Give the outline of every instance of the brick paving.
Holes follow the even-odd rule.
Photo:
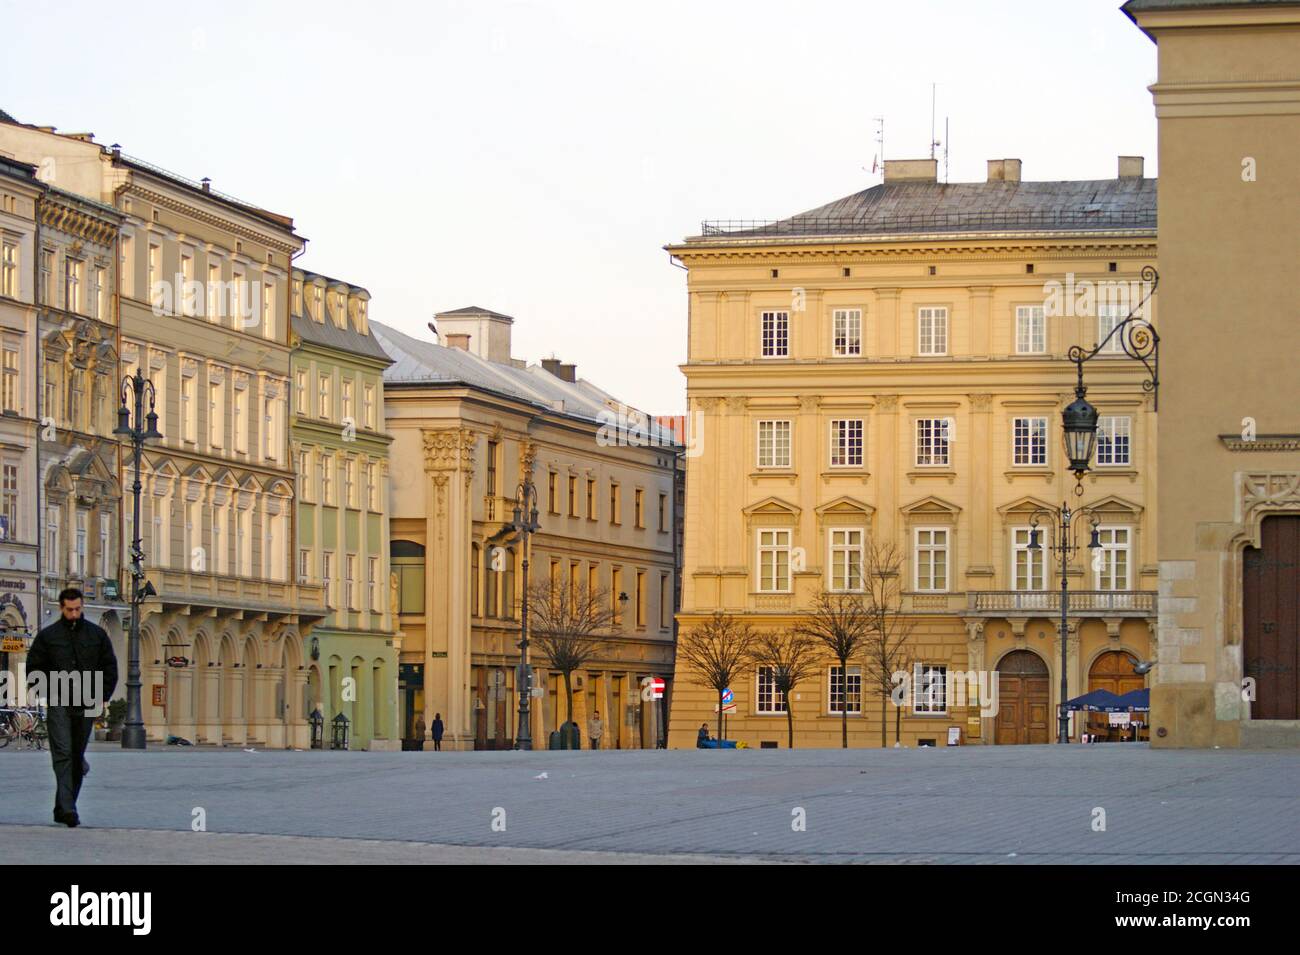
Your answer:
[[[140,754],[96,744],[80,807],[85,826],[72,832],[49,824],[54,780],[47,753],[0,751],[0,841],[8,861],[484,861],[710,861],[1012,863],[1300,863],[1300,753],[1284,751],[1161,751],[1138,745],[975,747],[897,750],[353,753],[257,751],[161,747]],[[193,808],[206,810],[207,834],[190,831]],[[1096,807],[1106,811],[1106,832],[1091,829]],[[792,829],[796,806],[806,813],[806,832]],[[492,826],[504,810],[505,832]]]

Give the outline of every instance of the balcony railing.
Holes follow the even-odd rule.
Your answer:
[[[1095,591],[1069,591],[1068,613],[1072,615],[1154,615],[1156,611],[1156,591]],[[970,591],[968,595],[968,611],[973,613],[998,614],[1060,614],[1060,591]]]

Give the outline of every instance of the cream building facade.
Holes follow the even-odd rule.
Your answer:
[[[663,704],[642,697],[646,677],[672,678],[674,569],[673,496],[677,444],[607,441],[601,428],[617,422],[620,403],[555,359],[534,366],[510,357],[511,317],[472,307],[435,316],[443,346],[420,340],[372,321],[373,333],[395,363],[384,373],[387,428],[392,435],[391,557],[401,638],[399,716],[403,737],[412,737],[417,716],[431,729],[436,714],[445,722],[447,749],[496,749],[512,747],[518,730],[515,667],[519,660],[520,599],[526,584],[518,545],[496,552],[489,541],[510,520],[518,484],[529,477],[537,488],[540,530],[532,539],[529,574],[534,583],[549,575],[628,596],[609,635],[608,650],[574,676],[572,709],[587,744],[588,718],[598,710],[606,727],[603,748],[652,748],[661,736]],[[531,733],[538,749],[566,716],[563,682],[534,647],[530,657],[535,670]]]
[[[1300,4],[1281,2],[1131,0],[1122,8],[1158,46],[1158,79],[1151,88],[1159,125],[1161,294],[1165,313],[1175,319],[1162,333],[1162,415],[1159,460],[1159,663],[1152,672],[1152,746],[1295,746],[1300,743],[1300,395],[1295,373],[1300,337],[1295,314],[1296,263],[1300,260],[1300,234],[1295,227],[1296,183],[1300,181]]]
[[[173,734],[198,742],[279,747],[308,745],[305,634],[327,612],[321,586],[296,583],[292,570],[294,467],[289,455],[290,261],[305,246],[289,218],[259,209],[194,182],[97,144],[89,134],[61,134],[50,128],[3,122],[0,126],[0,151],[37,166],[43,182],[117,210],[123,220],[118,246],[118,319],[121,373],[140,371],[155,384],[162,440],[145,451],[142,537],[147,575],[161,596],[145,604],[141,624],[144,719],[150,740]],[[123,539],[135,537],[127,512]],[[118,481],[133,480],[124,462]],[[119,660],[126,661],[125,645],[117,644]]]
[[[760,631],[797,626],[822,590],[854,589],[866,546],[889,541],[902,550],[902,607],[914,629],[908,647],[915,663],[944,683],[960,674],[984,674],[1000,691],[996,714],[977,690],[903,708],[902,742],[944,741],[955,726],[964,743],[1047,742],[1054,738],[1060,677],[1059,570],[1051,552],[1026,550],[1032,515],[1063,503],[1097,509],[1104,552],[1098,565],[1079,557],[1071,566],[1067,677],[1070,697],[1099,686],[1126,690],[1142,684],[1131,665],[1152,655],[1156,608],[1155,411],[1138,363],[1106,353],[1088,363],[1089,398],[1101,411],[1105,462],[1089,475],[1078,498],[1064,459],[1060,411],[1073,398],[1074,368],[1065,358],[1070,345],[1093,346],[1126,312],[1143,267],[1156,262],[1155,180],[1144,178],[1141,158],[1121,157],[1115,179],[1077,182],[1023,182],[1019,160],[991,160],[986,183],[938,183],[934,160],[886,162],[883,184],[785,221],[706,224],[702,234],[668,248],[688,270],[689,321],[688,398],[698,456],[688,456],[683,598],[679,626],[683,634],[717,609],[741,617]],[[794,704],[796,746],[840,745],[841,708],[849,709],[850,745],[880,746],[880,697],[852,660],[846,676],[827,658],[818,677],[797,688]],[[786,744],[784,704],[766,672],[749,671],[737,685],[727,734],[752,746]],[[679,664],[669,745],[693,746],[699,725],[715,721],[716,695]]]

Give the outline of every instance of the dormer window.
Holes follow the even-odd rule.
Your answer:
[[[313,286],[312,293],[311,318],[318,323],[324,324],[323,303],[323,290],[318,286]]]

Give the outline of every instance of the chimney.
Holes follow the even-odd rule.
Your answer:
[[[455,333],[446,335],[446,341],[447,347],[468,351],[471,336],[466,333]]]
[[[560,365],[559,373],[559,377],[563,380],[570,383],[576,383],[576,364],[565,363]]]
[[[897,182],[937,182],[937,159],[919,159],[917,160],[884,160],[884,180],[885,184]]]
[[[434,318],[441,342],[451,347],[460,347],[488,361],[503,364],[511,364],[511,329],[513,318],[474,306],[464,308],[435,314]],[[452,339],[459,335],[464,344],[452,345]]]
[[[555,358],[545,358],[540,361],[542,366],[548,373],[560,378],[560,361]]]
[[[1133,178],[1140,179],[1144,178],[1144,156],[1118,156],[1118,178],[1122,179]]]
[[[986,161],[988,171],[987,182],[1004,182],[1021,182],[1022,161],[1018,159],[998,159]]]

